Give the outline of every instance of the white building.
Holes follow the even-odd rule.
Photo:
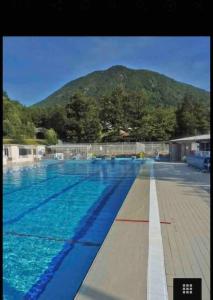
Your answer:
[[[194,136],[176,139],[170,140],[169,144],[170,160],[175,161],[180,161],[191,152],[209,152],[210,150],[210,134],[206,134],[204,135]]]
[[[13,163],[32,162],[41,159],[45,152],[45,146],[43,145],[22,145],[8,144],[4,144],[3,147],[3,165],[5,165],[8,163]]]

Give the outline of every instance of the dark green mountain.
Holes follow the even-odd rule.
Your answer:
[[[46,107],[56,104],[65,104],[69,101],[69,97],[79,90],[88,96],[94,97],[98,101],[102,96],[111,94],[112,90],[119,86],[123,87],[128,92],[145,92],[149,97],[149,101],[153,104],[159,104],[175,106],[183,98],[185,94],[190,94],[195,98],[205,102],[205,101],[209,103],[210,97],[209,92],[187,84],[176,81],[159,73],[147,70],[133,70],[120,65],[114,66],[104,71],[96,71],[72,81],[71,81],[45,99],[33,105],[35,106]]]

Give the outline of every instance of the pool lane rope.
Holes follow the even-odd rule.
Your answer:
[[[147,300],[168,300],[168,295],[166,278],[165,269],[164,258],[163,245],[161,231],[158,202],[156,189],[156,185],[154,175],[153,163],[152,162],[150,173],[150,187],[149,220],[149,242],[148,261],[147,284]]]

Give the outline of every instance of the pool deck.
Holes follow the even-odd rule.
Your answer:
[[[147,278],[152,281],[159,271],[164,271],[166,278],[166,286],[168,293],[168,299],[173,300],[173,278],[202,278],[202,300],[210,300],[210,174],[201,172],[189,167],[185,163],[159,162],[154,164],[154,189],[156,186],[156,203],[153,202],[153,192],[150,188],[150,176],[151,164],[145,164],[141,169],[140,173],[133,184],[105,240],[87,274],[74,300],[87,300],[91,299],[98,300],[135,300],[148,299],[152,300],[167,299],[167,295],[163,297],[159,294],[151,295],[147,285]],[[148,266],[157,258],[151,255],[159,255],[160,251],[152,251],[153,241],[151,227],[159,225],[160,231],[159,241],[163,246],[163,261],[159,268],[158,263]],[[156,210],[159,218],[153,219],[154,213],[149,208]]]

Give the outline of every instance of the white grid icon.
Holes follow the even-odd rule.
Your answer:
[[[192,289],[193,291],[192,287],[192,284],[182,284],[182,293],[185,294],[192,294]]]

